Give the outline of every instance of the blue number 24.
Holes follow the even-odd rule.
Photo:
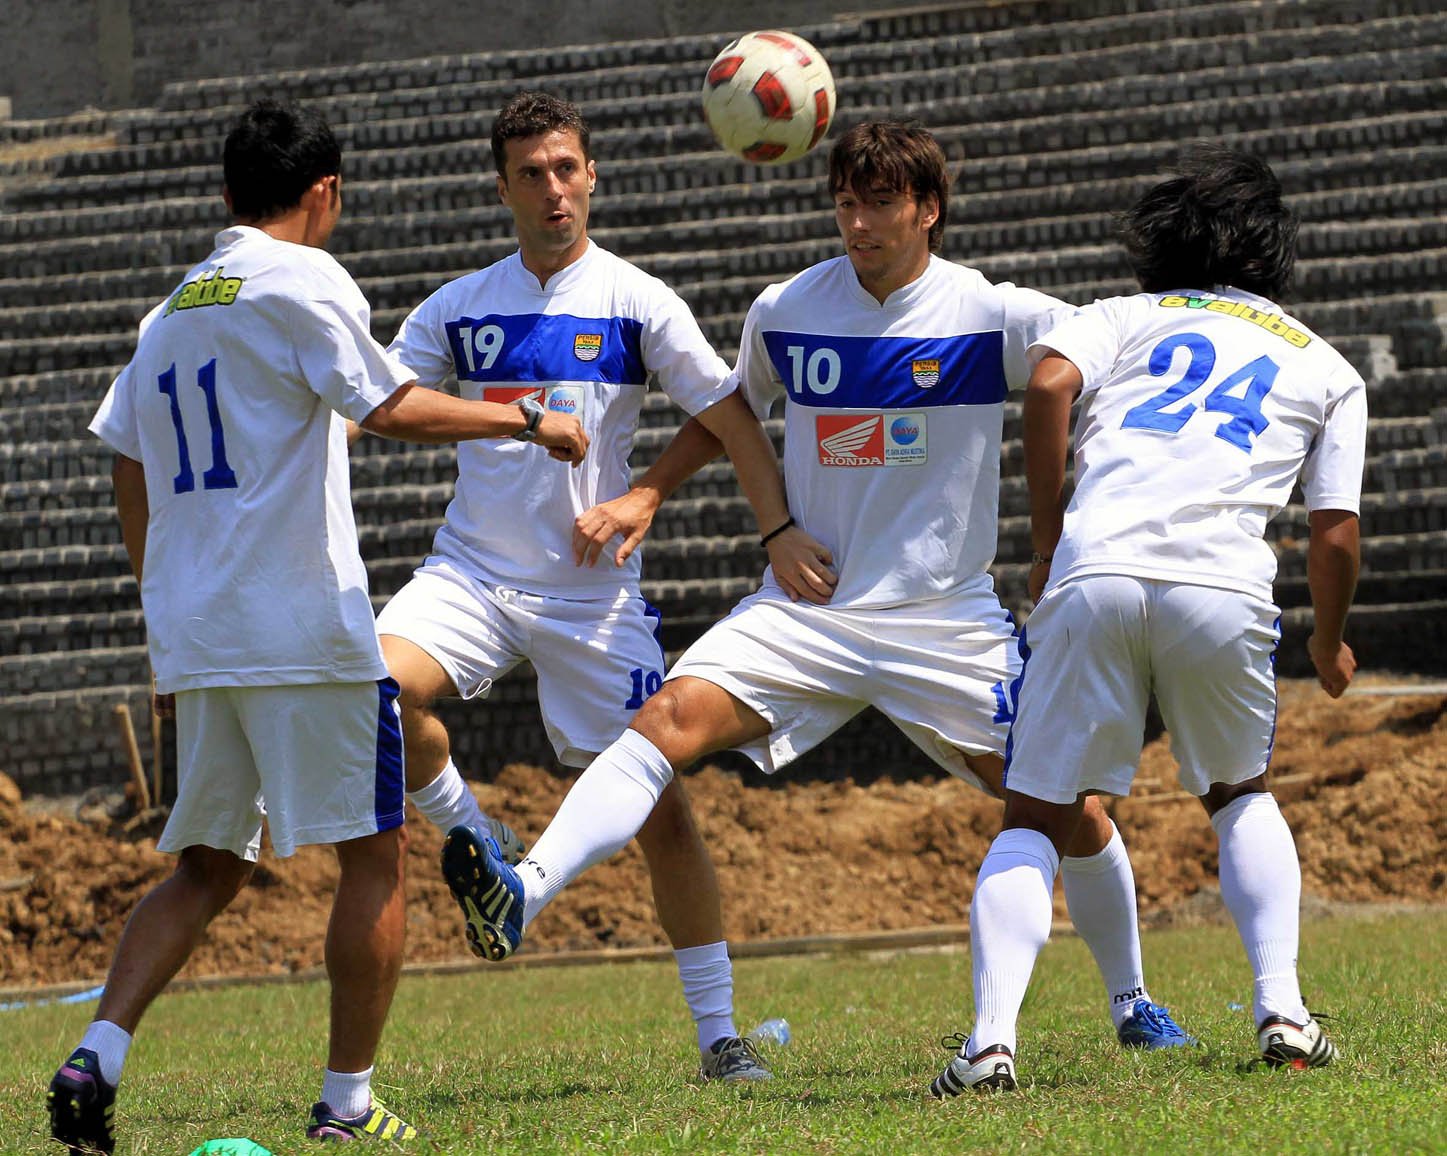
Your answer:
[[[1179,381],[1128,411],[1121,428],[1138,428],[1173,434],[1179,432],[1196,412],[1196,404],[1188,402],[1172,412],[1167,407],[1192,395],[1205,384],[1215,367],[1216,349],[1209,339],[1198,333],[1175,334],[1160,342],[1152,352],[1147,368],[1153,376],[1162,376],[1170,370],[1176,351],[1184,346],[1189,355],[1185,371]],[[1251,437],[1260,435],[1270,423],[1262,414],[1262,405],[1279,372],[1279,366],[1267,356],[1261,356],[1232,372],[1207,395],[1202,407],[1205,411],[1229,414],[1233,420],[1220,424],[1215,435],[1248,454],[1251,450]],[[1230,392],[1239,387],[1245,387],[1240,395]]]
[[[237,488],[237,478],[227,462],[224,434],[217,398],[216,362],[214,358],[198,370],[197,384],[206,396],[207,410],[211,432],[212,466],[202,474],[204,490]],[[158,390],[169,399],[171,416],[178,443],[179,471],[174,479],[174,492],[178,494],[195,491],[195,476],[191,464],[189,448],[179,402],[176,367],[175,363],[158,377]]]

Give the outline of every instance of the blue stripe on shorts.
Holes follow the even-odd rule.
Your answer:
[[[392,677],[378,680],[379,701],[374,788],[374,811],[379,833],[402,825],[405,793],[404,759],[400,716],[396,703],[400,693],[399,685]]]

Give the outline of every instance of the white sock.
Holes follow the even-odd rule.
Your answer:
[[[1132,1006],[1141,999],[1150,999],[1143,977],[1134,880],[1129,857],[1119,832],[1112,822],[1112,836],[1106,847],[1094,855],[1061,859],[1061,875],[1068,910],[1077,932],[1090,948],[1105,984],[1110,1013],[1117,1029],[1130,1014]]]
[[[738,1033],[733,1016],[733,985],[732,968],[725,941],[674,951],[685,998],[696,1025],[700,1053],[705,1052],[718,1040],[736,1037]]]
[[[359,1116],[372,1106],[370,1084],[373,1068],[356,1073],[337,1073],[329,1068],[325,1070],[321,1099],[336,1115],[345,1119],[351,1119]]]
[[[615,854],[636,836],[673,776],[673,769],[659,750],[641,733],[629,728],[590,764],[568,793],[552,821],[517,870],[525,889],[524,926],[530,923],[558,891],[591,866]]]
[[[1272,794],[1257,791],[1238,798],[1211,816],[1219,843],[1219,875],[1222,897],[1237,927],[1254,976],[1254,1012],[1257,1025],[1270,1015],[1281,1015],[1297,1023],[1304,1023],[1307,1015],[1297,977],[1301,875],[1293,837]]]
[[[89,1024],[78,1047],[90,1049],[97,1055],[102,1079],[113,1087],[118,1085],[126,1058],[133,1039],[129,1033],[111,1021],[97,1020]]]
[[[1052,890],[1060,859],[1049,839],[1039,832],[1018,828],[1004,830],[993,842],[980,868],[970,914],[970,933],[976,1018],[965,1054],[976,1055],[984,1048],[999,1044],[1015,1050],[1017,1018],[1037,956],[1049,937],[1053,915]]]
[[[445,832],[455,826],[467,824],[478,826],[482,824],[484,816],[471,790],[461,776],[453,761],[449,758],[442,771],[431,783],[417,791],[408,793],[407,797],[428,820]]]

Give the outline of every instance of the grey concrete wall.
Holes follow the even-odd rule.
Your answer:
[[[452,0],[314,0],[298,5],[280,0],[231,0],[219,6],[187,0],[0,0],[0,98],[11,97],[13,117],[23,119],[62,115],[88,107],[109,109],[153,105],[166,82],[379,60],[575,44],[814,23],[830,20],[842,9],[866,7],[839,0],[602,0],[530,0],[460,4]],[[871,9],[914,7],[918,0],[872,0]]]

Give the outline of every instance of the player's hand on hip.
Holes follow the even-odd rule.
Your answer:
[[[578,419],[571,415],[546,411],[538,424],[535,441],[546,449],[550,456],[558,460],[568,462],[575,467],[582,462],[588,449],[589,439]]]
[[[643,540],[652,523],[657,507],[648,494],[632,490],[618,497],[591,507],[575,519],[573,530],[573,552],[576,565],[590,567],[596,564],[608,543],[620,535],[624,540],[613,556],[614,566],[622,566]]]
[[[828,603],[839,580],[833,568],[833,553],[798,526],[791,526],[769,541],[766,548],[775,578],[792,601],[804,600],[819,605]]]
[[[1353,650],[1344,642],[1327,642],[1313,634],[1308,640],[1308,651],[1317,672],[1320,684],[1330,697],[1337,698],[1343,694],[1353,678],[1357,665]]]

